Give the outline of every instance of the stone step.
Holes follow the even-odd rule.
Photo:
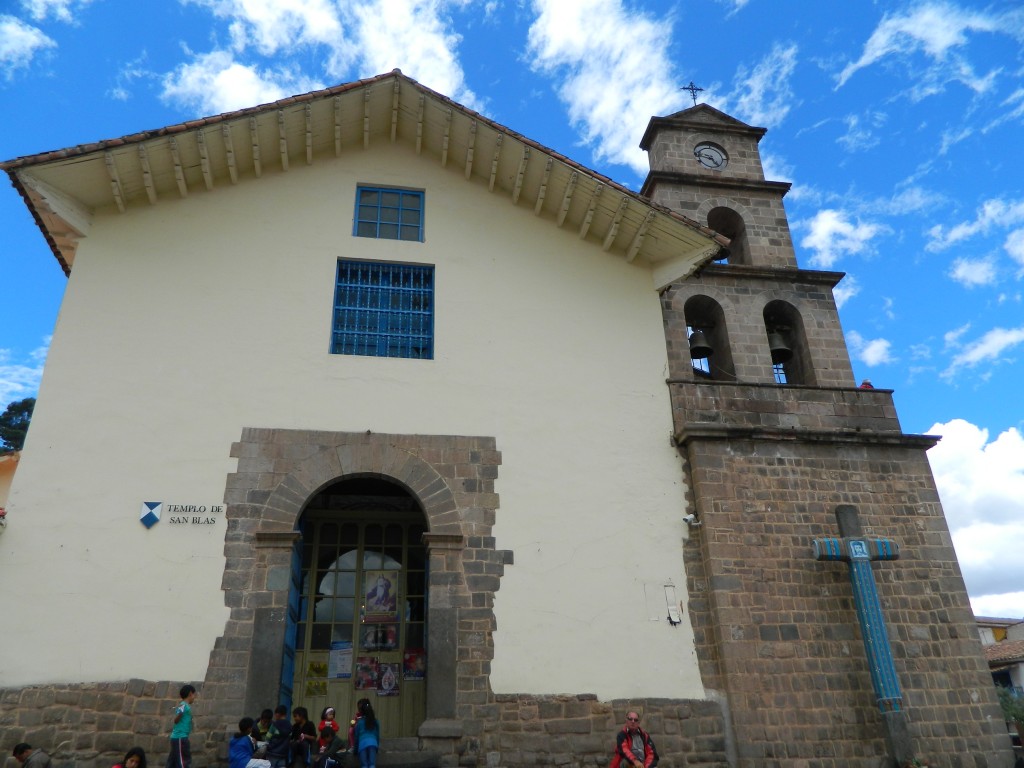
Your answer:
[[[387,738],[378,751],[376,765],[380,768],[439,768],[441,760],[441,753],[419,749],[419,739],[415,737]],[[358,755],[348,754],[342,768],[359,768]]]

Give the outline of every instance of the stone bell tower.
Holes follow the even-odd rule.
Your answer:
[[[669,358],[674,437],[682,457],[695,520],[684,545],[693,628],[705,687],[726,709],[730,762],[742,768],[776,766],[877,768],[910,754],[941,765],[1010,766],[1012,754],[926,453],[937,439],[902,432],[890,390],[856,388],[832,290],[844,275],[798,268],[783,202],[790,184],[765,180],[757,146],[766,129],[751,127],[705,104],[665,117],[653,117],[641,142],[652,167],[641,192],[653,200],[731,238],[728,258],[664,290],[662,301]],[[900,548],[898,561],[872,563],[884,629],[879,637],[889,645],[899,696],[881,696],[873,686],[877,676],[858,624],[859,600],[842,563],[815,561],[814,540],[834,536],[838,506],[855,508],[864,537],[883,537]],[[888,720],[894,707],[905,728],[897,745]]]

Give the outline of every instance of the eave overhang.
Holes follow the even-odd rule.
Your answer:
[[[401,141],[414,147],[417,152],[486,190],[534,213],[627,260],[650,268],[657,290],[688,276],[728,247],[728,239],[696,222],[659,205],[609,179],[425,87],[396,70],[376,77],[296,96],[268,104],[113,139],[15,159],[0,163],[25,201],[65,272],[70,273],[78,240],[87,236],[94,213],[108,208],[124,215],[164,200],[226,189],[246,178],[266,178],[339,156]]]

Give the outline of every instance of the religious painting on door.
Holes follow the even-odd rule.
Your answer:
[[[295,630],[295,659],[293,683],[293,706],[306,706],[312,721],[318,723],[326,706],[335,708],[338,720],[346,729],[359,699],[368,697],[381,722],[383,737],[414,736],[425,717],[426,687],[429,675],[429,660],[426,650],[426,549],[422,541],[425,530],[424,518],[414,500],[400,489],[380,481],[348,481],[319,494],[301,515],[298,565],[301,569],[301,584]]]

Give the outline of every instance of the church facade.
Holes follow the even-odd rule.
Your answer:
[[[9,627],[0,672],[4,710],[0,740],[62,749],[79,765],[96,765],[139,742],[160,757],[174,694],[184,681],[199,688],[193,746],[201,765],[216,765],[237,719],[279,703],[346,714],[367,696],[383,720],[384,759],[395,765],[603,765],[626,710],[639,709],[666,765],[873,767],[910,751],[944,765],[1008,766],[1012,758],[925,452],[933,439],[901,432],[889,390],[856,390],[831,290],[842,275],[797,268],[782,202],[787,185],[764,180],[756,144],[764,133],[704,105],[652,121],[643,139],[653,170],[638,194],[396,73],[190,123],[3,163],[70,279],[0,541]],[[856,506],[863,535],[899,542],[900,560],[872,565],[899,691],[895,737],[890,696],[880,705],[845,563],[814,560],[814,541],[840,535],[833,514],[838,505]]]

